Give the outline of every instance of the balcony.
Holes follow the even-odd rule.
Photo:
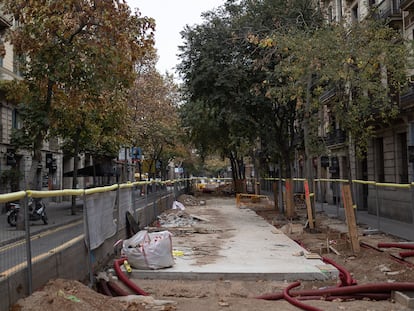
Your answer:
[[[388,19],[390,23],[391,26],[401,24],[402,22],[401,0],[384,0],[377,4],[376,6],[378,10],[378,18],[383,19]]]
[[[11,27],[12,23],[11,21],[6,18],[2,15],[0,13],[0,32],[2,32],[6,29],[10,27]]]
[[[332,88],[327,90],[319,97],[319,99],[322,104],[326,104],[328,102],[335,96],[336,92],[336,88]]]
[[[336,129],[329,133],[328,133],[326,137],[325,138],[325,142],[327,146],[332,146],[342,144],[344,144],[346,140],[346,132],[340,129]]]
[[[400,0],[400,6],[401,10],[408,11],[412,11],[414,7],[414,0]]]

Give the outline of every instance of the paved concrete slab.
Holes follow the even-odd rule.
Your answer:
[[[262,279],[282,281],[307,280],[324,280],[338,277],[338,272],[333,266],[324,264],[321,259],[308,259],[299,253],[308,253],[303,248],[250,209],[246,208],[237,208],[234,198],[207,199],[206,207],[211,215],[218,215],[221,224],[225,226],[224,230],[230,230],[230,234],[222,239],[217,255],[212,262],[200,263],[199,257],[191,255],[191,247],[181,239],[178,245],[178,239],[173,236],[173,248],[184,252],[184,256],[176,257],[174,267],[156,270],[133,270],[132,278],[165,279],[229,279],[252,280]],[[212,231],[221,229],[215,226],[211,220]],[[193,233],[191,237],[192,242],[198,233]],[[208,235],[204,234],[203,239]]]

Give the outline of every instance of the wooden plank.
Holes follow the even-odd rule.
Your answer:
[[[342,185],[342,194],[345,212],[348,229],[349,238],[350,238],[352,250],[354,253],[358,253],[360,250],[360,246],[358,237],[358,233],[356,221],[355,214],[352,201],[352,197],[350,185],[346,183]]]
[[[305,180],[304,182],[305,194],[305,199],[307,210],[307,215],[310,229],[314,229],[315,228],[314,224],[312,208],[310,197],[309,187],[308,180]]]
[[[322,258],[319,254],[315,253],[306,253],[304,254],[305,258],[310,259],[322,259]]]
[[[333,247],[334,246],[329,246],[329,249],[333,251],[336,255],[340,255],[340,252]]]
[[[239,208],[240,208],[240,193],[237,193],[236,196],[236,207]]]

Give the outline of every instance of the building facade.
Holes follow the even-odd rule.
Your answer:
[[[29,151],[17,148],[11,144],[11,135],[13,130],[21,127],[21,122],[16,104],[7,100],[4,92],[0,90],[0,193],[6,193],[20,190],[27,189],[27,184],[26,180],[32,163],[31,153]],[[62,172],[63,156],[57,139],[52,139],[49,141],[45,141],[42,150],[42,162],[38,168],[41,172],[41,181],[42,189],[62,189]],[[21,79],[15,59],[13,48],[4,38],[6,30],[14,25],[12,19],[0,13],[0,44],[1,48],[0,59],[0,83],[11,82]]]
[[[378,125],[375,130],[375,135],[369,140],[367,153],[365,159],[358,159],[353,153],[349,153],[348,148],[354,147],[346,141],[347,136],[335,122],[334,117],[328,114],[329,101],[334,95],[334,91],[327,91],[320,99],[326,110],[320,112],[324,121],[320,129],[320,134],[325,140],[327,147],[327,154],[323,155],[318,162],[317,177],[347,179],[350,168],[353,179],[381,183],[385,186],[379,187],[362,183],[354,183],[354,198],[358,208],[376,214],[378,209],[381,216],[403,221],[412,221],[412,198],[410,190],[391,186],[387,187],[386,184],[407,184],[413,182],[414,170],[414,157],[410,156],[414,147],[414,88],[410,88],[407,92],[400,94],[399,102],[400,114],[389,126]],[[337,22],[353,23],[361,21],[372,6],[376,8],[378,17],[386,19],[390,26],[401,32],[406,39],[413,40],[414,26],[414,0],[401,1],[397,0],[353,0],[326,0],[319,3],[329,22]],[[334,203],[341,198],[335,183],[328,183],[319,186],[318,190],[323,201]],[[410,78],[413,72],[408,71],[406,76],[414,83],[414,78]],[[349,154],[351,154],[350,165],[347,165]]]

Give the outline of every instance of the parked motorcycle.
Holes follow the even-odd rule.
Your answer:
[[[29,214],[29,220],[32,221],[42,220],[45,225],[49,224],[48,223],[48,219],[46,213],[46,206],[44,202],[40,199],[36,198],[29,198],[28,204]],[[7,220],[10,226],[14,227],[17,225],[18,217],[21,207],[19,203],[11,202],[13,203],[8,203],[7,210],[8,208],[7,215]]]

